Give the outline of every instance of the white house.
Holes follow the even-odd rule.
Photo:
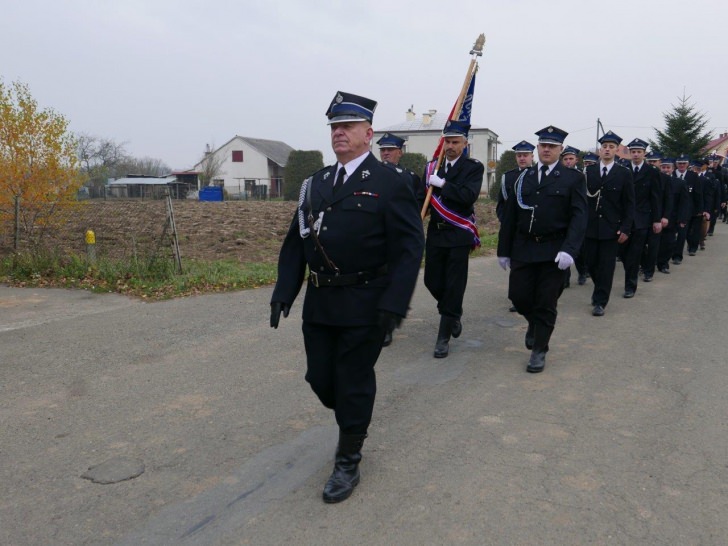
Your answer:
[[[279,141],[251,138],[237,135],[216,150],[208,152],[221,162],[218,172],[210,184],[224,187],[227,193],[232,196],[259,197],[276,197],[281,195],[284,175],[289,153],[294,149],[283,142]],[[193,167],[193,171],[203,171],[204,159]]]
[[[448,118],[447,114],[442,114],[434,110],[429,110],[418,118],[411,107],[406,113],[406,118],[404,122],[379,129],[374,131],[373,148],[376,154],[377,149],[376,142],[384,133],[392,133],[407,140],[403,150],[409,153],[421,153],[430,159],[435,149],[443,129]],[[470,156],[482,162],[486,168],[486,174],[483,182],[482,193],[486,193],[490,186],[495,180],[495,174],[497,155],[498,135],[491,130],[473,125],[469,132],[469,150]]]

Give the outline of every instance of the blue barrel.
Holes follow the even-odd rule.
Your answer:
[[[223,201],[223,188],[216,186],[206,186],[199,191],[199,201]]]

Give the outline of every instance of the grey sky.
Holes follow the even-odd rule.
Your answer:
[[[506,0],[415,1],[221,0],[214,2],[191,0],[1,0],[0,37],[0,74],[6,83],[23,80],[41,106],[54,108],[71,120],[72,130],[125,142],[130,154],[161,159],[173,168],[189,168],[199,159],[206,143],[222,144],[235,135],[282,140],[297,149],[319,149],[332,161],[324,112],[337,89],[363,95],[379,101],[374,120],[375,129],[402,122],[410,104],[418,115],[431,108],[448,113],[460,90],[474,40],[482,31],[487,38],[476,85],[472,123],[492,129],[500,136],[499,154],[521,139],[534,140],[533,132],[551,123],[571,133],[566,142],[582,149],[593,146],[597,118],[625,139],[654,137],[653,126],[663,126],[663,115],[684,91],[708,118],[714,135],[728,130],[728,98],[725,73],[728,60],[728,2],[699,0],[688,3],[676,0],[623,2]]]

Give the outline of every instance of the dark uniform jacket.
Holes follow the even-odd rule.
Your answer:
[[[398,173],[392,166],[384,166],[371,153],[334,195],[333,188],[337,165],[326,167],[311,177],[311,203],[315,219],[323,212],[319,234],[323,249],[342,274],[377,271],[386,266],[386,272],[363,284],[344,286],[315,286],[309,280],[303,307],[303,320],[326,325],[345,326],[371,325],[377,323],[378,311],[386,311],[405,317],[414,290],[424,248],[424,236],[419,211],[407,178]],[[278,279],[270,301],[292,304],[302,285],[307,265],[310,271],[330,275],[334,273],[326,264],[311,235],[304,238],[300,236],[298,211],[302,210],[305,218],[309,212],[308,199],[304,199],[294,217],[281,249],[278,266]]]
[[[576,169],[569,169],[559,161],[549,175],[539,184],[537,167],[530,167],[525,174],[519,197],[518,185],[514,189],[514,195],[506,203],[502,222],[499,233],[498,256],[509,257],[513,260],[531,263],[549,261],[553,261],[559,251],[564,251],[574,258],[578,255],[583,241],[587,223],[587,206],[584,175]],[[534,207],[533,210],[522,208],[519,199],[524,207]]]
[[[392,166],[398,173],[410,179],[409,187],[412,189],[413,195],[417,195],[421,182],[420,177],[415,172],[408,169],[399,165],[395,165],[385,161],[384,160],[383,164]]]
[[[660,171],[656,167],[643,162],[637,174],[632,176],[634,185],[635,205],[634,229],[649,229],[653,223],[661,222],[662,214],[662,201]],[[633,171],[631,163],[629,168]]]
[[[662,209],[661,218],[669,219],[671,217],[675,198],[671,189],[671,177],[660,171],[662,201]]]
[[[686,182],[673,174],[669,179],[670,187],[670,191],[673,196],[673,205],[670,212],[668,229],[676,229],[681,224],[687,224],[690,215],[691,203],[690,201],[691,197],[687,188]]]
[[[631,173],[627,168],[614,163],[604,180],[602,180],[599,163],[587,167],[585,173],[586,177],[589,213],[586,237],[592,239],[604,240],[617,239],[618,231],[630,236],[635,212],[635,199]]]
[[[437,173],[439,177],[443,178],[447,181],[442,188],[433,187],[433,195],[438,196],[445,207],[463,217],[470,217],[474,212],[474,206],[479,196],[482,185],[484,170],[483,164],[475,159],[465,157],[461,155],[446,174],[444,168],[445,160]],[[466,230],[447,223],[430,204],[429,208],[430,216],[427,233],[428,244],[440,247],[473,246],[474,239],[472,233]],[[422,182],[418,196],[418,201],[423,205],[427,188]],[[421,179],[426,181],[426,172]]]
[[[501,182],[501,190],[498,194],[496,209],[496,214],[501,223],[503,219],[503,211],[506,202],[513,194],[513,187],[518,177],[521,173],[523,169],[516,168],[508,171],[503,174]]]
[[[704,212],[703,191],[703,187],[702,180],[693,171],[687,170],[684,176],[686,187],[690,197],[689,201],[690,205],[689,212],[689,216],[699,216]],[[675,175],[679,177],[680,173],[676,170]]]
[[[712,173],[707,171],[701,176],[699,175],[703,183],[703,189],[704,209],[709,212],[712,217],[720,207],[720,201],[722,192],[718,181]]]

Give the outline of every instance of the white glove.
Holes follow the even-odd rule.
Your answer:
[[[509,257],[498,257],[498,262],[500,266],[503,270],[507,270],[510,266],[511,261]]]
[[[445,179],[439,177],[435,174],[433,173],[429,178],[429,184],[436,187],[441,188],[443,187],[445,183]]]
[[[554,261],[558,264],[558,268],[561,270],[565,270],[569,268],[574,262],[573,258],[566,252],[562,251],[558,252]]]

